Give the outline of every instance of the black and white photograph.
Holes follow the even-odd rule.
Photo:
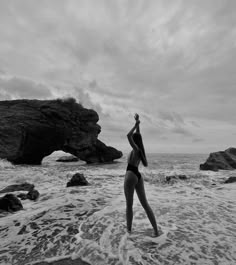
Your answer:
[[[0,265],[236,265],[236,26],[236,0],[0,0]]]

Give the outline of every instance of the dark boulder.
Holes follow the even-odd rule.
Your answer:
[[[26,182],[25,183],[17,184],[10,185],[5,188],[1,190],[0,189],[0,193],[4,193],[17,191],[26,190],[24,191],[29,191],[34,188],[34,185]]]
[[[58,162],[75,162],[79,161],[79,158],[75,156],[71,155],[72,156],[63,156],[56,160]]]
[[[39,193],[37,190],[33,189],[31,190],[27,193],[21,193],[16,196],[18,197],[22,200],[27,200],[25,199],[33,200],[34,200],[34,201],[38,199],[40,194]]]
[[[218,171],[218,166],[210,162],[206,163],[206,161],[204,164],[200,164],[200,170],[205,170],[216,171],[214,172]]]
[[[43,100],[25,100],[0,101],[0,158],[6,159],[15,164],[41,164],[43,158],[55,151],[61,150],[89,163],[94,162],[109,162],[121,157],[122,153],[116,149],[108,147],[99,141],[97,138],[102,128],[97,123],[99,119],[98,114],[93,110],[84,108],[73,99]]]
[[[85,155],[84,159],[88,164],[93,163],[108,163],[113,162],[114,159],[118,159],[122,157],[122,152],[110,146],[106,146],[104,143],[97,139],[96,143],[95,143],[92,151],[86,154]]]
[[[182,180],[187,180],[187,176],[185,175],[178,175],[178,178]]]
[[[27,194],[28,193],[21,193],[16,196],[22,200],[24,200],[28,199]]]
[[[79,173],[76,173],[76,174],[72,176],[71,180],[67,183],[67,187],[76,186],[82,186],[89,185],[88,181],[86,179],[83,174]]]
[[[38,199],[40,194],[39,193],[37,190],[33,189],[29,191],[27,195],[27,198],[31,200],[35,200],[34,201]]]
[[[227,184],[228,183],[232,183],[236,182],[236,176],[232,176],[230,177],[223,183]]]
[[[23,207],[19,199],[13,194],[6,194],[6,195],[0,198],[0,210],[5,211],[12,212],[17,211],[23,209]]]
[[[205,163],[200,165],[200,169],[203,170],[209,170],[213,171],[222,170],[231,170],[236,169],[236,148],[229,148],[227,149],[228,150],[211,153]]]

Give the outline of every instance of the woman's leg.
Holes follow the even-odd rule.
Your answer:
[[[137,194],[138,197],[141,204],[146,212],[147,215],[153,227],[154,231],[154,235],[158,236],[158,230],[155,217],[153,212],[146,198],[146,196],[144,186],[144,182],[142,177],[141,177],[135,187]]]
[[[131,232],[133,215],[133,197],[135,185],[136,185],[138,181],[137,176],[133,173],[127,170],[124,182],[124,191],[126,199],[126,214],[127,226],[127,230],[129,233]]]

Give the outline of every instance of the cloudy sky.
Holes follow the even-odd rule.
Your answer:
[[[225,149],[230,146],[236,146],[236,120],[235,116],[236,102],[236,0],[97,0],[20,0],[0,0],[0,100],[9,99],[28,98],[47,99],[71,96],[86,107],[95,109],[100,117],[99,123],[102,127],[101,140],[125,152],[130,149],[125,136],[133,124],[133,116],[136,111],[141,116],[141,128],[147,152],[207,153]]]

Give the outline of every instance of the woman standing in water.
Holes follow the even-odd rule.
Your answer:
[[[135,114],[135,124],[128,134],[127,133],[128,140],[132,148],[132,150],[128,157],[128,164],[124,182],[124,189],[126,200],[126,209],[127,229],[127,233],[131,233],[133,214],[133,201],[134,189],[135,189],[140,202],[144,209],[153,227],[154,231],[153,236],[158,236],[158,230],[154,214],[146,198],[143,179],[138,169],[138,167],[141,160],[143,164],[146,168],[148,164],[146,157],[139,126],[140,122],[138,114]]]

